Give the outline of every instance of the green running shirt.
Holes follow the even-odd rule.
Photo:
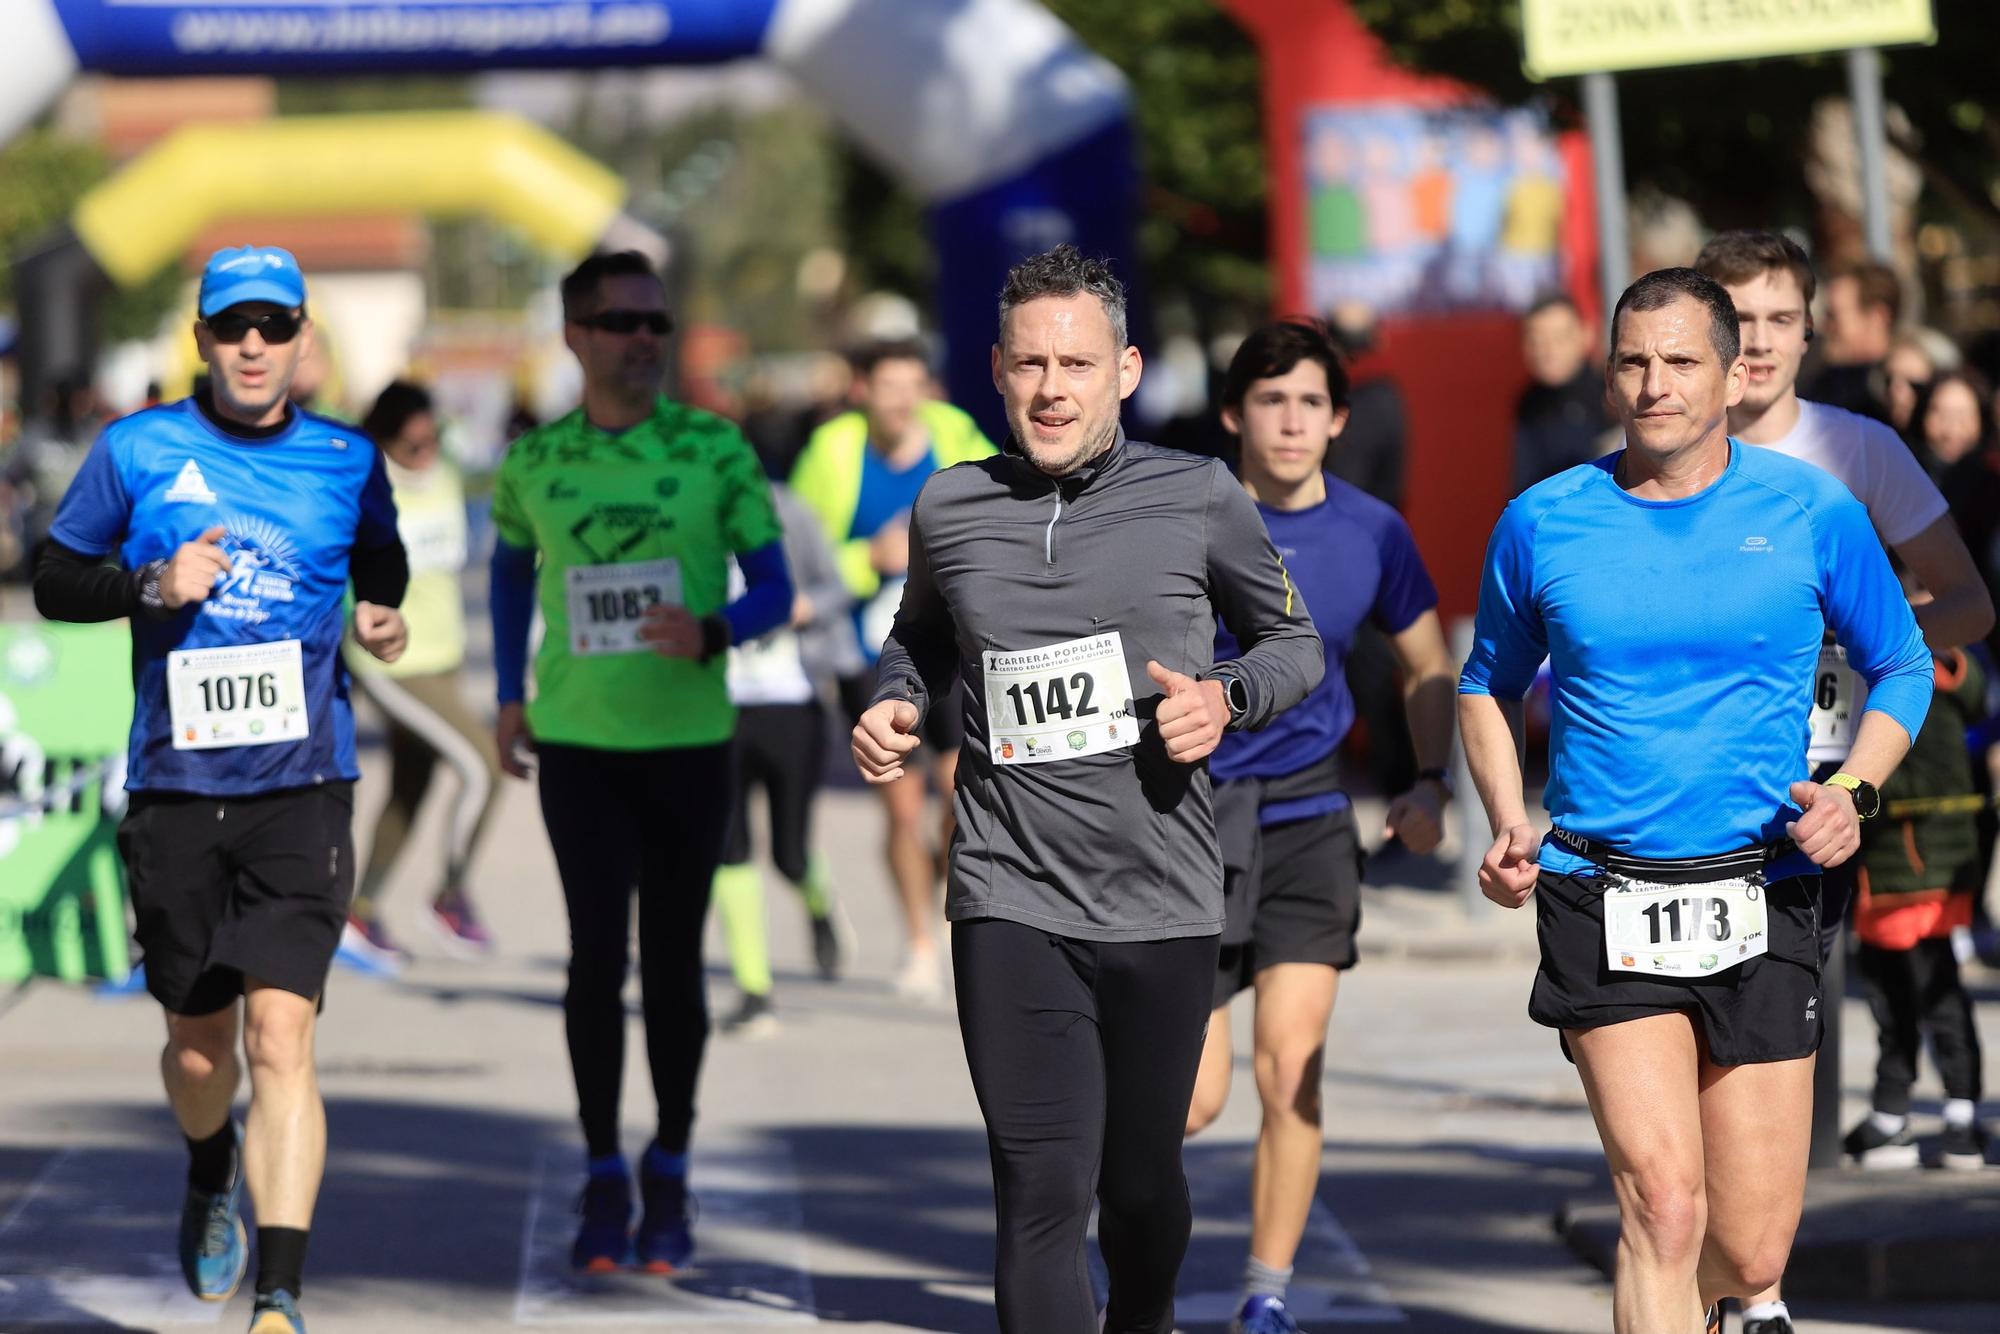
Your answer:
[[[727,601],[729,557],[779,542],[782,535],[763,470],[736,426],[717,416],[661,397],[651,418],[616,435],[590,425],[581,409],[524,435],[510,448],[496,479],[492,514],[500,538],[512,547],[538,550],[537,601],[547,629],[534,661],[535,692],[526,710],[537,739],[606,749],[639,750],[719,744],[733,736],[735,716],[726,687],[726,654],[704,663],[662,657],[650,649],[586,652],[581,643],[592,627],[571,625],[571,604],[592,608],[616,593],[574,591],[573,569],[671,561],[678,565],[679,601],[698,618],[720,611]]]

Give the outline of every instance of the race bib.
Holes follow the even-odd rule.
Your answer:
[[[1844,648],[1829,642],[1821,648],[1814,679],[1814,695],[1809,717],[1808,761],[1814,764],[1844,761],[1851,750],[1867,696],[1866,681],[1849,666]]]
[[[309,734],[300,640],[285,640],[271,643],[170,652],[167,661],[167,680],[173,747],[181,751],[299,741]]]
[[[662,605],[680,605],[682,594],[678,562],[671,558],[650,561],[569,567],[565,573],[571,651],[579,657],[653,651],[636,633],[650,608]]]
[[[467,527],[462,509],[430,507],[405,511],[399,521],[399,534],[405,547],[411,576],[436,572],[457,573],[465,567],[467,560]]]
[[[1718,974],[1765,953],[1769,944],[1766,890],[1759,875],[1699,884],[1668,885],[1610,877],[1603,898],[1607,967],[1612,971],[1671,977],[1696,977]]]
[[[1134,715],[1132,689],[1119,633],[1110,632],[1017,652],[987,651],[983,656],[991,759],[1001,765],[1039,763],[1086,756],[1129,747],[1139,739],[1139,721]]]

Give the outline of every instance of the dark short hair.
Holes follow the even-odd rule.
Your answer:
[[[594,313],[600,286],[604,279],[616,276],[642,276],[657,282],[662,281],[648,258],[638,251],[594,252],[562,279],[560,286],[562,313],[567,322]]]
[[[1523,313],[1521,321],[1525,322],[1549,311],[1560,309],[1581,320],[1582,316],[1581,310],[1574,299],[1566,293],[1557,291],[1543,292],[1535,298]]]
[[[1920,441],[1925,440],[1924,424],[1931,406],[1940,390],[1946,386],[1955,383],[1962,385],[1971,393],[1976,403],[1980,426],[1979,452],[1991,449],[1996,441],[1996,410],[1993,393],[1985,376],[1969,366],[1937,373],[1928,384],[1922,387],[1911,418],[1910,433]]]
[[[1882,307],[1888,310],[1892,326],[1900,320],[1902,300],[1902,284],[1896,272],[1890,265],[1874,259],[1858,259],[1841,266],[1836,273],[1837,277],[1853,279],[1856,284],[1859,304],[1863,307]]]
[[[930,356],[927,348],[920,340],[912,338],[879,339],[859,347],[850,354],[849,358],[854,374],[865,379],[884,363],[892,361],[915,361],[930,370]]]
[[[383,389],[362,419],[361,426],[364,433],[380,447],[398,436],[412,418],[435,410],[429,390],[411,381],[395,380]]]
[[[1809,308],[1815,296],[1816,280],[1810,258],[1799,244],[1780,233],[1760,230],[1733,230],[1718,234],[1703,247],[1694,264],[1695,270],[1726,285],[1741,285],[1771,272],[1788,271],[1794,278]]]
[[[1349,380],[1346,368],[1325,325],[1299,316],[1265,324],[1247,335],[1232,358],[1222,383],[1221,402],[1226,406],[1239,411],[1254,381],[1285,376],[1305,360],[1316,361],[1324,369],[1333,408],[1340,409],[1348,406]]]
[[[1738,314],[1728,293],[1719,282],[1691,268],[1674,267],[1652,271],[1634,282],[1621,294],[1614,308],[1611,324],[1613,356],[1622,315],[1628,311],[1647,312],[1663,309],[1684,298],[1692,298],[1707,307],[1710,315],[1710,336],[1712,345],[1725,369],[1737,359],[1741,352]]]
[[[1116,349],[1122,351],[1128,343],[1127,299],[1124,287],[1105,260],[1085,256],[1074,244],[1065,243],[1023,260],[1008,271],[998,306],[1001,331],[1011,310],[1029,301],[1045,297],[1069,298],[1085,291],[1098,299],[1112,327]]]

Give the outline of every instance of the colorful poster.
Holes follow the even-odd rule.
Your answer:
[[[1559,240],[1566,197],[1561,160],[1545,116],[1537,110],[1470,107],[1427,108],[1396,104],[1341,104],[1307,107],[1304,118],[1309,298],[1316,313],[1325,314],[1344,302],[1360,302],[1381,315],[1422,314],[1474,309],[1523,310],[1540,295],[1559,286]]]
[[[0,624],[0,982],[17,982],[32,976],[123,979],[130,967],[123,873],[115,845],[116,826],[123,812],[127,738],[132,712],[129,632],[123,621],[99,625]]]

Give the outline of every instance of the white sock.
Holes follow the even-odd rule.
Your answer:
[[[1789,1318],[1788,1308],[1784,1300],[1780,1299],[1744,1307],[1740,1313],[1742,1321],[1763,1320],[1780,1317]]]
[[[1879,1111],[1871,1112],[1871,1122],[1882,1134],[1893,1135],[1900,1133],[1908,1123],[1908,1114],[1892,1114]]]
[[[1971,1099],[1948,1099],[1944,1106],[1944,1121],[1949,1126],[1967,1126],[1973,1123],[1977,1106]]]

